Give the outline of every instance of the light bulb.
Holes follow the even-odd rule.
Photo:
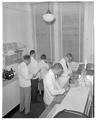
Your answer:
[[[43,20],[48,23],[51,23],[55,21],[55,17],[54,14],[48,13],[47,13],[43,15]]]

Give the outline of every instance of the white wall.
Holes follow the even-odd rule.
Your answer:
[[[23,4],[17,3],[4,3],[3,6],[3,41],[4,43],[11,42],[16,42],[24,44],[28,47],[28,52],[30,49],[34,49],[34,42],[32,26],[32,21],[31,6],[27,3],[28,4],[21,3]]]
[[[35,27],[34,21],[36,24],[34,17],[34,4],[33,6],[29,3],[14,3],[8,4],[10,3],[4,3],[3,6],[5,6],[3,10],[3,26],[3,39],[4,43],[9,42],[20,42],[23,44],[27,45],[28,49],[28,51],[31,49],[36,49],[37,51],[36,44],[36,31],[34,30],[36,26]],[[94,50],[94,35],[93,26],[94,28],[93,19],[94,16],[93,11],[94,11],[93,4],[92,2],[85,2],[84,7],[84,31],[83,54],[83,60],[87,59],[89,62],[93,62]],[[56,21],[54,25],[51,27],[54,27],[51,32],[54,32],[52,33],[54,37],[50,39],[55,39],[51,42],[53,42],[52,49],[53,51],[51,52],[55,54],[51,55],[54,56],[54,60],[58,60],[62,55],[62,50],[60,50],[58,49],[60,42],[60,41],[62,38],[62,33],[60,30],[61,27],[59,27],[60,25],[60,20],[61,22],[60,16],[58,10],[61,9],[57,7],[59,7],[56,2],[53,6],[53,13],[54,13],[56,17]],[[44,13],[46,12],[46,9],[44,7],[45,12]],[[40,15],[40,20],[41,18],[41,13]],[[61,46],[60,48],[62,49]]]
[[[9,112],[15,107],[18,105],[20,100],[19,99],[20,95],[19,94],[19,84],[17,78],[16,80],[10,81],[5,81],[3,84],[3,104],[2,108],[3,106],[2,110],[3,108],[2,115],[3,116],[4,116]]]
[[[72,2],[66,3],[66,2],[64,3],[54,3],[53,10],[54,10],[53,14],[54,13],[56,18],[56,22],[54,24],[54,47],[53,45],[54,51],[54,60],[56,61],[60,59],[65,56],[68,52],[71,52],[73,54],[75,62],[76,61],[81,61],[82,59],[82,55],[83,51],[82,46],[83,48],[83,38],[82,40],[83,36],[83,29],[82,31],[83,27],[83,16],[82,11],[84,12],[82,8],[83,8],[82,4],[80,3],[70,3]]]
[[[36,49],[37,55],[37,59],[40,59],[40,57],[42,54],[46,54],[48,60],[51,61],[52,59],[52,49],[51,51],[52,47],[51,41],[52,39],[51,35],[52,31],[52,26],[47,24],[48,23],[45,23],[42,17],[42,15],[46,13],[47,9],[46,9],[48,5],[47,3],[38,3],[36,4],[35,5],[35,15],[34,13],[35,17],[35,23],[34,21],[35,27],[36,42]]]
[[[84,16],[84,53],[83,60],[85,60],[85,59],[89,62],[93,63],[94,61],[94,6],[93,2],[85,2],[84,7],[85,7]]]
[[[54,51],[54,61],[56,61],[60,60],[60,42],[59,29],[58,31],[60,22],[59,18],[60,20],[59,16],[58,12],[59,14],[58,10],[59,8],[58,7],[58,3],[54,3],[53,10],[54,10],[54,14],[56,18],[56,20],[54,24],[54,41],[53,39],[54,43],[53,45]]]
[[[92,2],[82,2],[81,7],[82,16],[81,16],[82,18],[80,18],[81,20],[80,26],[77,26],[81,28],[79,38],[80,40],[80,61],[82,61],[82,58],[84,62],[86,58],[88,62],[93,63],[94,61],[94,3]],[[65,11],[65,13],[63,12],[63,16],[67,14],[69,10],[68,9],[68,5],[65,9],[65,7],[61,8],[63,9],[59,8],[60,7],[56,2],[53,7],[54,9],[54,13],[56,17],[56,22],[54,24],[54,47],[53,45],[54,51],[54,59],[57,60],[62,56],[62,52],[64,48],[63,47],[65,46],[61,47],[60,45],[60,41],[62,43],[61,44],[64,44],[61,41],[64,39],[63,37],[62,39],[62,34],[63,34],[62,30],[60,32],[60,28],[62,29],[62,26],[64,26],[64,24],[60,26],[60,23],[62,23],[62,15],[60,18],[60,13],[57,11],[60,9],[62,10],[60,12]],[[78,40],[77,37],[75,43],[73,41],[73,47],[72,45],[73,49],[75,44],[77,49],[78,50],[79,48],[77,48],[76,41]],[[66,47],[65,49],[67,51],[68,51]],[[84,18],[83,19],[83,14],[84,14]],[[76,9],[75,7],[73,11]],[[64,5],[66,6],[65,2]],[[72,7],[71,4],[70,7]],[[79,14],[78,12],[77,16]],[[84,10],[83,8],[84,5]],[[64,23],[64,18],[63,21]],[[69,30],[68,32],[70,32]],[[84,30],[84,34],[83,32]],[[65,35],[64,37],[66,37]],[[70,49],[69,47],[68,49]],[[79,51],[75,51],[77,52]]]

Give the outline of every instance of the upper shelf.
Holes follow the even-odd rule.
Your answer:
[[[21,62],[23,58],[22,59],[22,54],[24,50],[25,47],[26,49],[26,46],[22,45],[21,46],[18,42],[18,44],[14,42],[12,43],[4,43],[3,46],[3,62],[4,66],[7,66],[12,64],[19,63]]]

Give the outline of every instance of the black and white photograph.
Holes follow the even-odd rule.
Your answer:
[[[94,24],[94,6],[94,1],[45,1],[30,1],[14,2],[2,1],[2,5],[0,5],[2,8],[2,70],[2,79],[2,96],[1,94],[2,100],[2,118],[65,118],[95,118],[95,50],[94,52],[95,46],[94,31],[96,30]]]

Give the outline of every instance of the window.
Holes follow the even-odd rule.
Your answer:
[[[61,9],[62,13],[61,11],[61,30],[62,40],[63,56],[65,56],[67,52],[68,54],[69,52],[73,54],[74,58],[74,60],[78,62],[78,61],[82,61],[83,49],[83,11],[82,13],[83,9],[82,9],[83,7],[81,3],[75,3],[69,2],[71,3],[60,3],[60,5],[59,5]]]

